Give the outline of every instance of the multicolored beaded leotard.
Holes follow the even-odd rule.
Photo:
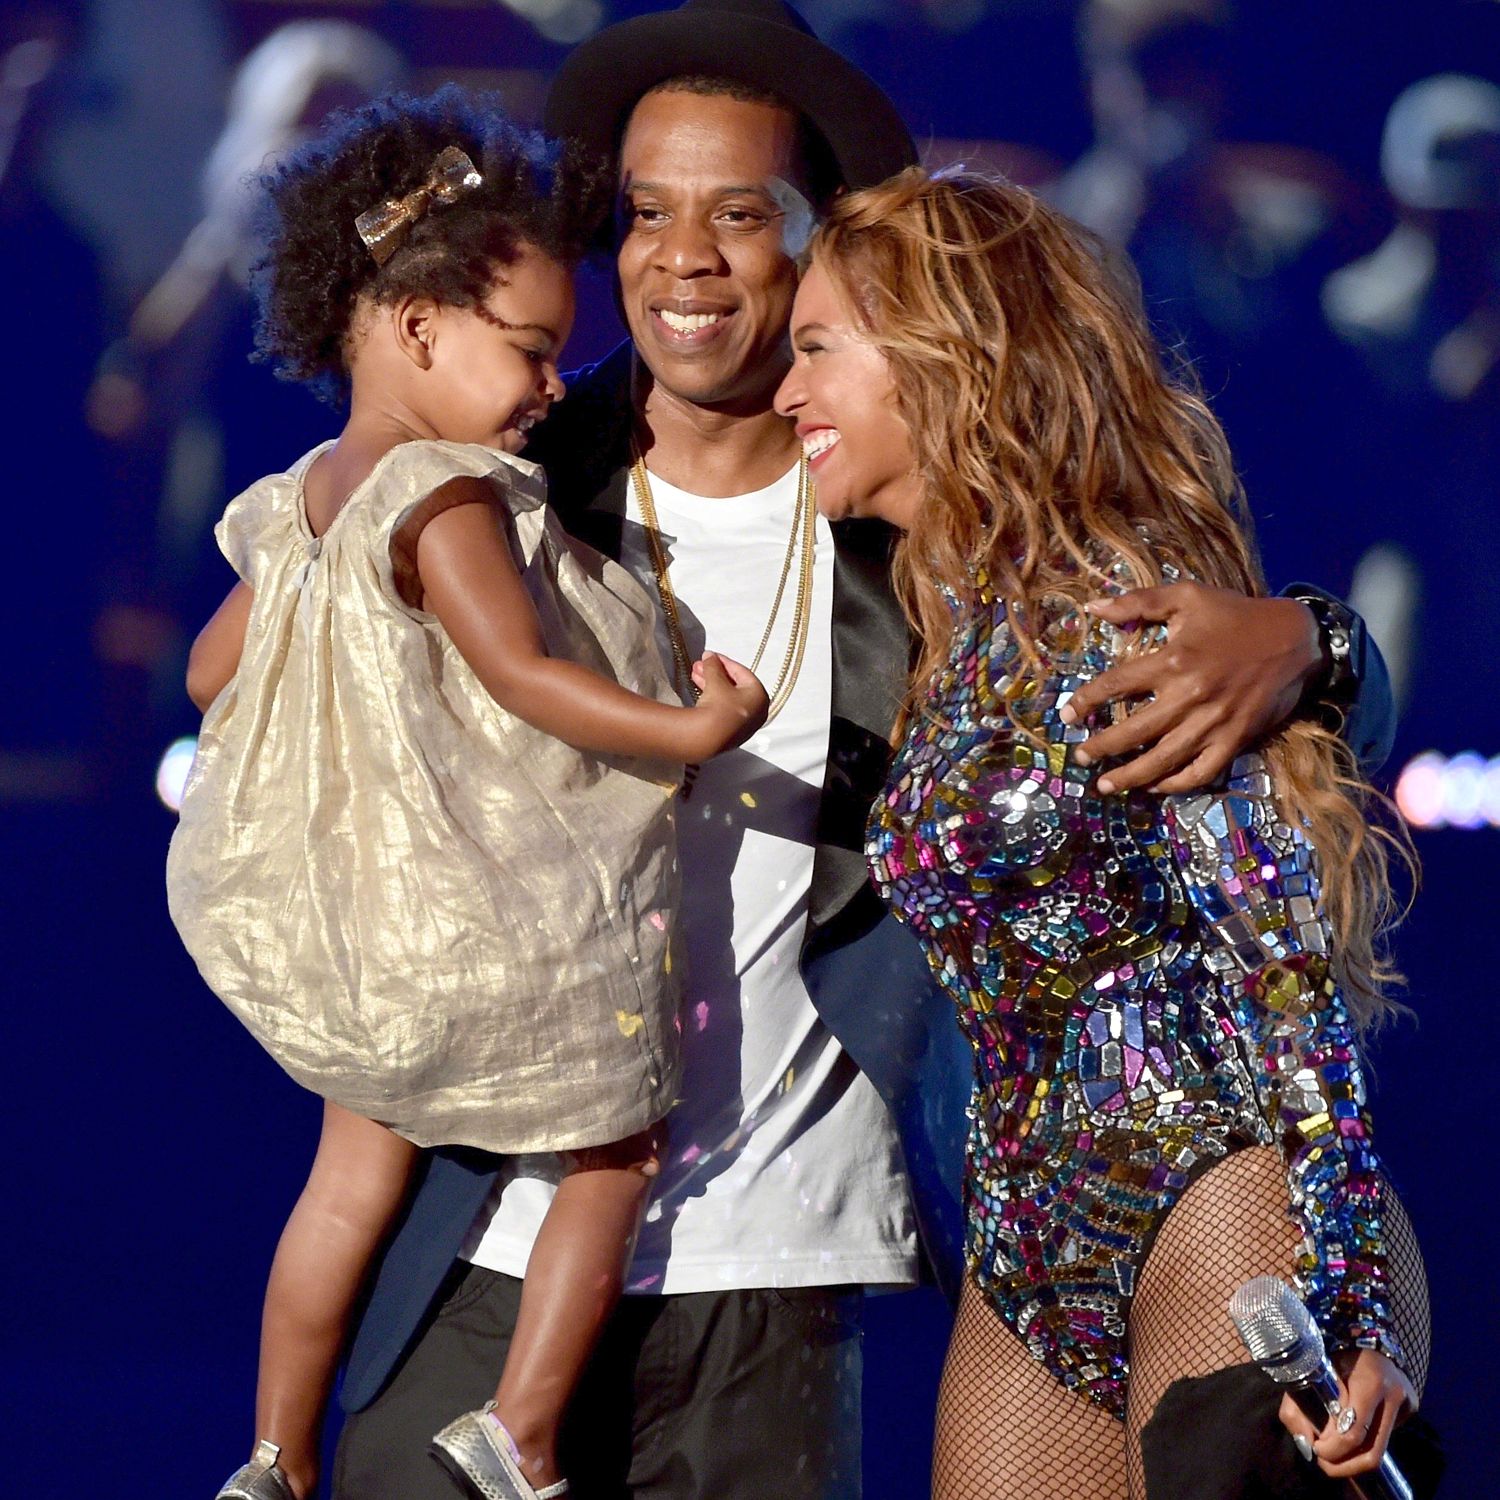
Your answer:
[[[1037,641],[1046,675],[1029,683],[1003,605],[983,591],[899,754],[869,824],[867,854],[881,895],[920,938],[939,981],[952,994],[976,1057],[966,1182],[969,1273],[1030,1349],[1059,1379],[1123,1416],[1127,1381],[1126,1310],[1153,1232],[1198,1172],[1241,1145],[1277,1143],[1287,1160],[1291,1210],[1302,1226],[1298,1287],[1331,1343],[1394,1349],[1387,1316],[1380,1219],[1381,1177],[1373,1154],[1354,1030],[1330,971],[1311,851],[1299,831],[1281,820],[1263,764],[1253,755],[1238,760],[1225,790],[1197,796],[1103,795],[1068,750],[1086,731],[1063,724],[1058,711],[1081,683],[1106,668],[1122,637],[1076,613],[1060,615]]]

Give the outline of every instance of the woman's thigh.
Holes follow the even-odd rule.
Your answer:
[[[1144,1494],[1139,1436],[1167,1389],[1177,1382],[1248,1363],[1248,1356],[1227,1311],[1231,1296],[1246,1281],[1261,1274],[1291,1278],[1301,1231],[1290,1216],[1285,1166],[1278,1150],[1269,1146],[1240,1149],[1199,1177],[1165,1218],[1141,1272],[1130,1314],[1131,1375],[1127,1421],[1132,1496]]]
[[[939,1398],[933,1481],[933,1500],[1124,1500],[1126,1485],[1123,1425],[1086,1398],[1067,1388],[1037,1362],[973,1284],[966,1281],[945,1366]]]
[[[1237,1151],[1202,1175],[1167,1216],[1144,1265],[1130,1313],[1131,1380],[1127,1421],[1132,1496],[1145,1493],[1140,1437],[1166,1392],[1178,1381],[1189,1381],[1248,1364],[1249,1357],[1228,1314],[1229,1299],[1246,1280],[1266,1274],[1292,1280],[1302,1230],[1291,1215],[1285,1165],[1278,1149],[1266,1145]],[[1430,1317],[1421,1255],[1404,1208],[1387,1184],[1384,1219],[1392,1324],[1406,1354],[1405,1367],[1419,1393],[1426,1373],[1430,1343]],[[1285,1447],[1274,1413],[1278,1400],[1257,1398],[1255,1377],[1247,1375],[1243,1383],[1217,1386],[1211,1401],[1226,1408],[1230,1399],[1241,1401],[1247,1422],[1252,1408],[1264,1407],[1263,1421],[1274,1429],[1260,1438]],[[1253,1449],[1255,1434],[1241,1434]],[[1264,1459],[1247,1451],[1247,1462]]]

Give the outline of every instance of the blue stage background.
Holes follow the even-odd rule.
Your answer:
[[[55,49],[22,57],[45,77],[10,92],[25,107],[0,174],[0,265],[11,316],[6,505],[11,554],[0,705],[0,869],[5,870],[4,1099],[17,1187],[8,1197],[3,1488],[14,1495],[81,1496],[115,1488],[207,1497],[248,1445],[259,1296],[275,1240],[310,1159],[318,1114],[202,987],[166,919],[161,868],[173,821],[152,787],[162,751],[196,724],[180,688],[184,646],[230,580],[207,532],[223,499],[333,431],[334,416],[249,363],[246,302],[210,256],[206,283],[159,281],[206,210],[199,175],[221,129],[234,67],[279,25],[320,16],[360,24],[406,58],[419,88],[449,76],[502,89],[518,113],[534,111],[564,47],[498,4],[85,3],[27,0],[0,10],[0,50],[43,36]],[[1386,783],[1419,753],[1500,755],[1496,676],[1500,379],[1486,315],[1472,340],[1442,341],[1472,307],[1500,309],[1495,199],[1466,205],[1461,235],[1394,199],[1381,177],[1381,126],[1396,95],[1432,73],[1500,81],[1500,5],[1491,0],[1243,0],[1230,19],[1204,0],[1189,53],[1137,53],[1216,107],[1211,194],[1158,183],[1131,236],[1155,317],[1195,363],[1239,451],[1274,586],[1301,576],[1347,593],[1360,561],[1384,544],[1395,571],[1363,580],[1403,674],[1403,722]],[[1493,874],[1500,847],[1500,776],[1470,781],[1444,805],[1442,778],[1411,782],[1414,817],[1476,825],[1417,829],[1426,882],[1397,943],[1414,1015],[1373,1044],[1379,1144],[1423,1238],[1432,1286],[1436,1342],[1427,1409],[1447,1437],[1451,1497],[1500,1494],[1487,1423],[1500,1318],[1492,1268],[1498,941]],[[988,160],[1033,183],[1088,184],[1067,170],[1097,146],[1073,3],[1019,0],[827,0],[807,14],[890,91],[936,159]],[[922,1292],[871,1299],[867,1320],[866,1493],[872,1500],[910,1500],[924,1493],[930,1412],[945,1332],[936,1296]],[[1401,222],[1459,264],[1400,330],[1359,308],[1420,295],[1420,275],[1325,279],[1381,251]],[[573,354],[600,354],[615,336],[607,293],[596,275]],[[653,7],[569,0],[546,8],[555,30]],[[1474,180],[1500,184],[1499,138],[1478,132]],[[152,286],[184,315],[137,313]]]

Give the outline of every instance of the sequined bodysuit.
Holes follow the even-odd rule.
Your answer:
[[[956,633],[949,661],[902,746],[868,827],[869,866],[884,899],[919,937],[973,1047],[976,1071],[966,1165],[967,1259],[971,1276],[1036,1357],[1064,1382],[1122,1417],[1128,1376],[1126,1317],[1136,1279],[1157,1227],[1197,1173],[1239,1146],[1277,1143],[1287,1162],[1291,1210],[1304,1231],[1297,1262],[1299,1289],[1331,1343],[1394,1349],[1386,1310],[1378,1167],[1372,1151],[1354,1030],[1329,970],[1311,851],[1299,832],[1281,821],[1262,762],[1242,757],[1223,790],[1198,796],[1102,795],[1068,749],[1086,731],[1064,725],[1058,711],[1081,683],[1106,668],[1122,640],[1112,628],[1069,613],[1051,622],[1038,640],[1046,676],[1023,687],[1023,661],[1001,605],[985,594]],[[1012,727],[1004,703],[1039,742]]]

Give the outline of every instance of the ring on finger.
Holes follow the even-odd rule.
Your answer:
[[[1358,1416],[1356,1409],[1351,1405],[1343,1407],[1338,1411],[1336,1419],[1336,1429],[1342,1435],[1347,1434],[1352,1428]],[[1368,1430],[1368,1423],[1365,1423],[1365,1430]]]

